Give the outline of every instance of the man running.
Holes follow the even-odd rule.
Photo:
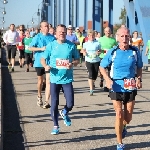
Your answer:
[[[6,32],[4,35],[3,39],[7,46],[8,56],[8,64],[9,62],[8,68],[11,69],[12,72],[14,72],[15,58],[17,49],[16,45],[17,46],[20,41],[19,34],[16,30],[15,32],[15,26],[16,25],[12,24],[10,25],[10,29],[7,31]]]
[[[108,50],[115,46],[116,44],[117,46],[117,43],[115,39],[109,36],[111,36],[111,29],[108,27],[107,26],[104,30],[104,34],[106,34],[104,36],[100,38],[98,42],[100,43],[102,51],[101,50],[100,59],[102,60],[106,54]],[[101,82],[100,80],[100,87],[103,87],[103,77],[100,73]],[[108,92],[108,90],[106,86],[104,88],[105,93],[106,92]],[[110,68],[109,65],[107,68],[108,72],[109,75]]]
[[[54,124],[51,134],[58,134],[59,132],[58,115],[59,95],[59,94],[61,87],[63,87],[64,93],[66,100],[66,105],[65,105],[63,110],[60,111],[60,114],[62,117],[66,126],[71,126],[71,121],[68,115],[68,112],[71,111],[74,105],[74,92],[72,83],[73,81],[73,65],[76,66],[79,62],[79,54],[76,48],[75,44],[67,40],[66,39],[66,29],[65,25],[58,25],[56,28],[56,38],[58,39],[50,43],[49,44],[44,52],[43,57],[41,60],[43,65],[45,69],[50,69],[50,79],[51,107],[51,114]],[[49,56],[50,58],[50,66],[48,66],[45,62],[45,58],[46,60]]]
[[[56,39],[55,38],[54,36],[49,34],[48,31],[49,33],[49,26],[47,21],[42,21],[40,25],[41,33],[39,33],[33,38],[31,43],[30,46],[29,50],[34,51],[34,59],[35,57],[34,66],[37,73],[38,83],[37,85],[38,89],[38,93],[37,100],[38,98],[37,105],[39,106],[43,106],[42,95],[41,93],[42,89],[42,84],[45,87],[46,85],[45,81],[43,77],[43,76],[45,73],[45,71],[40,61],[42,55],[44,50],[45,50],[45,46],[50,42],[51,42]],[[47,99],[46,100],[44,104],[45,105],[48,107],[50,107],[48,102],[49,98]],[[50,88],[49,85],[45,88],[49,88]],[[49,95],[51,94],[49,93],[45,93]],[[50,96],[46,96],[46,98],[48,97]]]
[[[137,89],[141,88],[142,86],[141,82],[142,74],[142,66],[143,66],[139,50],[135,47],[129,46],[129,42],[130,36],[129,30],[127,28],[123,27],[123,28],[118,29],[117,34],[119,45],[115,47],[108,51],[108,52],[101,62],[100,65],[100,70],[106,82],[106,87],[112,91],[109,93],[109,97],[110,97],[113,103],[114,108],[116,112],[116,120],[115,127],[117,138],[118,145],[117,146],[117,150],[124,150],[125,147],[122,141],[122,139],[126,136],[127,132],[126,125],[129,124],[132,118],[132,115],[135,102],[135,97],[137,94]],[[109,66],[111,65],[110,78],[106,72],[105,68]],[[137,78],[135,77],[135,73],[137,70]],[[124,108],[121,107],[124,106]]]

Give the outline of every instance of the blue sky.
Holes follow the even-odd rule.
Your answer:
[[[4,16],[5,20],[5,24],[4,27],[7,27],[12,23],[16,24],[14,25],[26,24],[24,25],[30,24],[30,20],[32,19],[32,16],[38,20],[38,19],[35,13],[34,17],[33,15],[36,11],[37,13],[38,5],[43,1],[41,0],[8,0],[8,4],[4,5],[0,2],[0,7],[4,7],[5,5],[6,11],[6,15]],[[123,8],[124,5],[123,0],[114,0],[114,23],[118,23],[119,22],[119,18],[118,20],[120,14],[121,8]],[[108,9],[108,0],[104,0],[104,10]],[[108,20],[108,13],[109,12],[105,11],[104,16],[104,20]],[[2,14],[0,14],[0,17],[2,17]],[[1,28],[3,26],[1,25],[0,25]],[[34,21],[35,23],[36,25],[36,21]]]

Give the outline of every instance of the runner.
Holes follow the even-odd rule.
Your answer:
[[[18,46],[17,44],[17,49],[19,52],[19,58],[20,68],[24,67],[24,57],[25,59],[24,49],[23,40],[25,36],[24,35],[24,31],[22,30],[20,30],[19,33],[20,40]]]
[[[140,39],[138,36],[138,31],[134,31],[133,33],[132,42],[132,46],[136,46],[139,50],[141,45],[142,46],[143,46],[143,42],[141,37]]]
[[[132,118],[132,115],[135,102],[135,97],[137,94],[137,89],[141,88],[142,68],[143,65],[141,59],[139,51],[137,48],[129,46],[129,42],[130,36],[129,31],[128,29],[124,27],[125,28],[120,28],[117,32],[118,42],[119,40],[119,45],[115,47],[108,51],[108,52],[101,62],[100,65],[100,70],[106,82],[107,87],[112,91],[109,93],[109,97],[110,97],[113,103],[114,108],[116,112],[116,120],[115,127],[117,138],[118,145],[117,146],[117,150],[124,150],[125,148],[124,143],[123,145],[122,139],[126,136],[127,132],[127,128],[126,125],[129,124]],[[111,64],[111,77],[108,76],[105,69],[106,67],[110,66]],[[137,77],[135,80],[135,73],[136,69],[134,68],[137,68]],[[122,110],[122,105],[124,105],[124,107]]]
[[[6,32],[4,35],[3,39],[7,46],[8,56],[8,60],[9,66],[8,64],[9,71],[10,69],[13,73],[14,72],[15,58],[17,49],[16,45],[17,46],[20,40],[19,35],[20,34],[16,31],[15,30],[15,26],[14,24],[10,24],[10,29],[7,31]]]
[[[150,40],[148,40],[146,49],[145,56],[148,56],[148,64],[150,64]]]
[[[89,73],[89,77],[88,81],[90,88],[90,96],[92,96],[93,95],[94,83],[97,78],[98,73],[99,69],[100,58],[99,57],[100,52],[101,48],[99,42],[98,43],[95,39],[95,31],[91,30],[89,30],[88,33],[88,42],[87,42],[83,44],[83,48],[82,50],[84,57],[85,55],[86,66]]]
[[[33,38],[31,43],[30,46],[29,50],[34,52],[34,60],[35,58],[34,65],[35,69],[37,73],[38,83],[37,88],[38,86],[38,93],[37,100],[38,98],[37,104],[38,106],[42,106],[43,107],[42,95],[41,93],[42,89],[45,90],[45,87],[47,88],[50,88],[49,85],[47,87],[46,86],[46,82],[44,78],[43,77],[44,73],[45,75],[45,71],[41,63],[40,64],[40,60],[44,50],[45,50],[45,47],[47,44],[55,39],[54,36],[53,36],[48,33],[49,29],[49,25],[48,25],[47,21],[42,21],[40,25],[41,33],[38,34]],[[48,102],[48,98],[47,100],[46,98],[44,105],[48,105],[46,106],[50,107]],[[50,93],[45,93],[48,94],[50,97]],[[43,84],[43,88],[42,86]],[[47,98],[47,96],[45,97]]]
[[[106,34],[104,36],[100,38],[98,42],[100,43],[102,51],[101,50],[100,59],[102,60],[106,54],[108,50],[115,46],[116,44],[117,46],[117,43],[115,39],[111,37],[110,38],[111,33],[111,29],[108,27],[107,26],[104,30],[104,34]],[[103,77],[100,73],[100,87],[103,87]],[[106,92],[108,92],[109,91],[105,85],[104,90]],[[108,73],[109,76],[110,68],[111,67],[107,67]]]
[[[29,63],[31,67],[33,66],[32,63],[33,54],[32,51],[29,50],[29,46],[32,41],[32,38],[31,38],[28,30],[25,31],[25,36],[27,36],[23,39],[23,43],[25,47],[25,51],[26,65],[26,72],[29,72]]]
[[[51,105],[51,114],[54,124],[51,134],[57,134],[59,133],[58,114],[59,97],[59,93],[62,85],[64,92],[64,93],[66,100],[66,104],[63,110],[60,111],[60,114],[62,117],[66,126],[71,126],[71,121],[68,115],[68,112],[71,111],[74,105],[74,92],[72,83],[73,81],[73,65],[77,67],[79,56],[79,54],[77,50],[75,45],[71,42],[67,40],[66,39],[66,29],[65,25],[58,25],[56,28],[56,38],[58,39],[52,42],[47,46],[43,56],[42,63],[43,64],[45,69],[50,69],[50,77]],[[44,64],[46,58],[50,57],[50,66],[48,66],[45,62]],[[72,58],[73,56],[74,60]]]
[[[67,32],[66,39],[77,45],[79,45],[80,44],[76,35],[77,34],[73,34],[73,29],[71,25],[69,25],[67,29]]]
[[[77,45],[77,48],[79,52],[80,58],[80,67],[82,67],[83,55],[83,54],[81,50],[83,46],[83,42],[85,37],[83,36],[81,32],[80,33],[79,31],[77,36],[80,43],[80,45]]]

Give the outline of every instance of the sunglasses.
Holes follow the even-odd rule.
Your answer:
[[[74,30],[72,29],[67,29],[70,30]]]

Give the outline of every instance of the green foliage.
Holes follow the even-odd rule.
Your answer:
[[[121,24],[126,24],[126,13],[127,15],[125,7],[123,8],[121,8],[121,13],[119,19],[120,21],[121,19]]]

